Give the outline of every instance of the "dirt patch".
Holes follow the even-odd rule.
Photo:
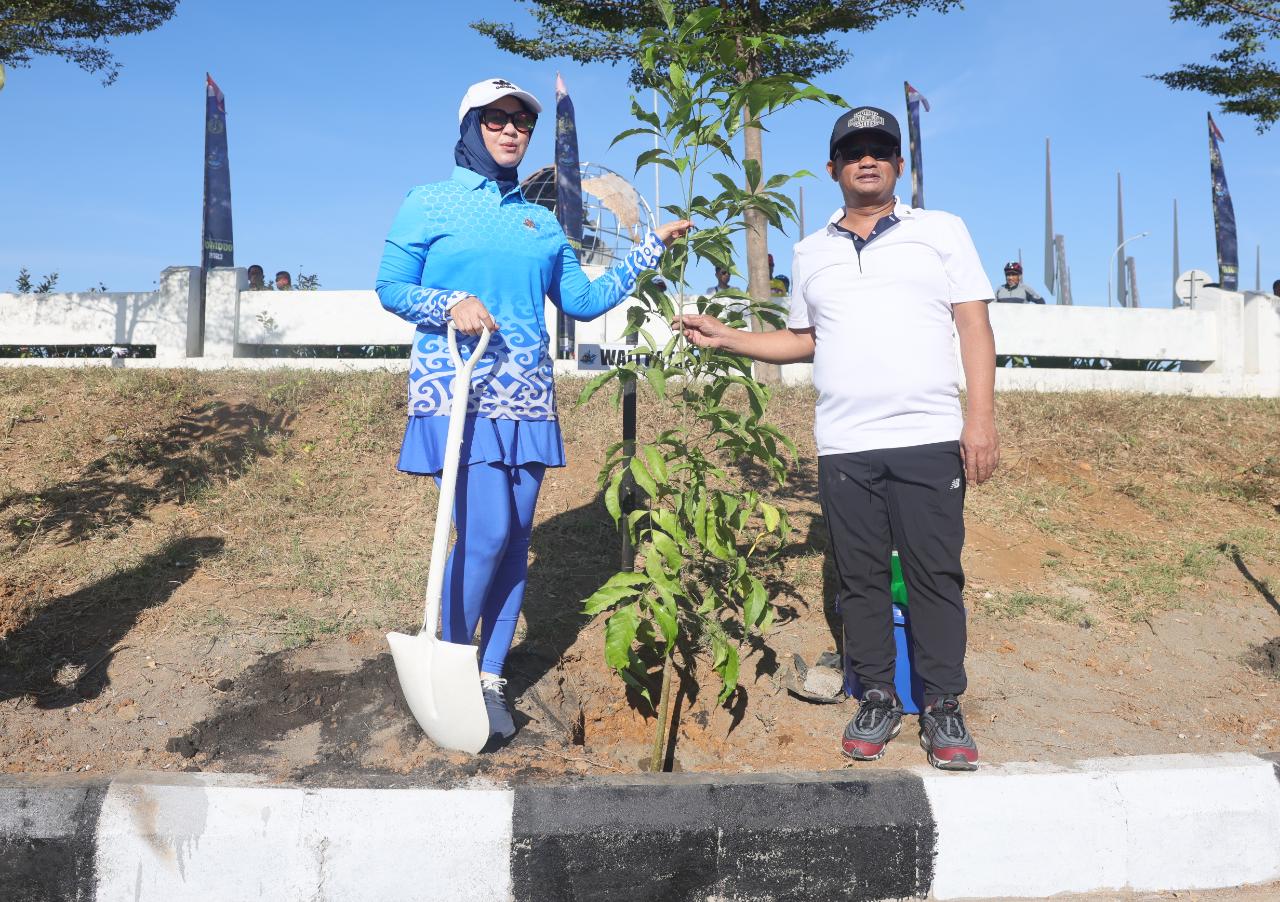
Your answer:
[[[1258,645],[1251,647],[1244,660],[1247,666],[1273,679],[1280,680],[1280,635]]]
[[[561,412],[571,466],[548,474],[535,523],[526,607],[507,673],[520,732],[510,744],[474,758],[440,753],[421,735],[402,702],[383,634],[418,622],[435,488],[393,470],[404,407],[402,377],[376,374],[16,371],[0,376],[0,770],[41,772],[153,768],[251,771],[300,780],[338,782],[367,772],[440,782],[636,772],[652,738],[652,714],[602,663],[602,624],[581,615],[581,601],[618,567],[618,543],[596,489],[595,470],[617,431],[618,414],[605,399]],[[1274,465],[1275,402],[1014,394],[999,398],[1006,465],[997,481],[970,492],[967,557],[971,684],[965,709],[988,761],[1051,760],[1158,752],[1280,749],[1276,711],[1280,564],[1280,468]],[[706,664],[695,657],[672,708],[676,734],[667,762],[682,771],[824,770],[844,766],[837,740],[853,704],[810,705],[784,692],[782,665],[797,653],[810,662],[836,645],[827,606],[832,578],[816,492],[811,392],[788,389],[774,402],[774,419],[797,440],[801,455],[788,486],[773,497],[791,516],[797,536],[772,584],[781,613],[767,643],[743,649],[742,688],[728,708],[696,685]],[[921,764],[911,720],[884,760],[890,767]],[[641,399],[641,433],[660,428],[647,411]]]

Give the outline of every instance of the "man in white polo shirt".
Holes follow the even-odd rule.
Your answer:
[[[934,767],[972,771],[978,764],[977,746],[965,725],[958,698],[965,689],[966,618],[962,598],[963,500],[967,484],[986,481],[998,465],[998,440],[994,420],[994,342],[986,306],[995,296],[964,223],[953,214],[909,208],[893,192],[903,169],[900,128],[894,117],[880,108],[862,107],[841,114],[830,137],[828,172],[841,189],[844,203],[824,227],[795,245],[789,328],[771,332],[742,332],[702,314],[681,317],[682,332],[690,342],[777,364],[813,360],[818,398],[815,417],[821,499],[839,577],[836,605],[843,619],[845,664],[865,687],[859,707],[841,737],[844,754],[858,760],[876,760],[901,727],[902,709],[894,688],[895,651],[890,590],[890,550],[898,548],[909,598],[916,670],[924,685],[926,706],[920,717],[921,741]],[[954,338],[957,334],[967,385],[967,417],[961,414]]]

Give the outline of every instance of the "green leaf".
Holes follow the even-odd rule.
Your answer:
[[[617,370],[608,370],[591,379],[583,389],[578,398],[577,405],[584,405],[602,387],[609,381],[617,376]]]
[[[740,662],[737,650],[727,642],[717,637],[713,637],[713,669],[720,675],[722,682],[722,687],[718,697],[718,702],[723,705],[729,698],[737,687]]]
[[[704,33],[721,18],[721,10],[714,6],[705,6],[694,11],[685,17],[675,35],[675,41],[680,44],[687,43],[692,35]]]
[[[748,628],[758,625],[768,604],[767,592],[761,581],[753,576],[748,576],[749,590],[745,602],[743,610],[744,621]]]
[[[658,530],[670,537],[676,544],[678,549],[688,545],[687,534],[681,525],[679,517],[676,513],[663,509],[659,509],[652,512],[652,519]]]
[[[636,602],[633,602],[616,610],[606,621],[605,634],[605,657],[607,665],[620,672],[626,670],[631,662],[631,650],[639,625],[639,616]]]
[[[753,193],[757,191],[759,187],[761,176],[761,166],[759,161],[751,159],[744,159],[743,166],[749,191]]]
[[[779,511],[776,507],[766,502],[760,502],[760,509],[765,525],[767,531],[772,532],[777,531],[781,519]]]
[[[601,588],[610,587],[637,587],[645,585],[649,581],[645,574],[627,570],[616,572]]]
[[[653,445],[644,445],[642,451],[648,470],[652,475],[656,482],[664,484],[668,482],[668,474],[665,460],[660,449]]]
[[[659,494],[658,486],[648,472],[638,457],[632,457],[629,466],[629,470],[636,482],[646,493],[651,498],[657,498]]]
[[[695,534],[700,544],[706,547],[707,543],[707,507],[705,495],[699,495],[697,500],[692,519]]]
[[[641,153],[636,157],[635,168],[637,172],[645,166],[654,162],[669,162],[666,151],[660,148],[650,148]]]
[[[623,131],[614,137],[609,147],[611,147],[627,138],[639,135],[647,135],[652,136],[658,133],[652,127],[634,127]],[[767,187],[774,187],[771,184]]]
[[[654,549],[663,556],[669,568],[673,571],[678,571],[682,562],[682,556],[679,548],[674,539],[666,533],[658,530],[652,530],[650,534],[650,540]]]
[[[615,585],[602,587],[586,600],[584,604],[583,613],[593,616],[611,607],[619,601],[625,598],[633,597],[641,592],[639,588],[632,586],[625,586]]]
[[[650,366],[645,372],[646,378],[660,400],[665,400],[666,396],[666,377],[664,372],[661,367]],[[663,311],[665,316],[667,311]]]
[[[622,481],[625,471],[622,467],[615,472],[605,493],[604,498],[605,505],[615,524],[619,522],[622,515],[620,493]]]
[[[657,622],[665,643],[667,654],[674,645],[678,636],[677,618],[673,609],[667,607],[662,600],[650,598],[648,602],[649,611]]]

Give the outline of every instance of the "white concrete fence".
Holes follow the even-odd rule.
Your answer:
[[[223,368],[227,367],[406,368],[406,361],[324,358],[286,359],[262,356],[264,349],[304,346],[408,345],[414,328],[382,309],[373,290],[267,292],[248,291],[245,269],[214,269],[209,274],[202,317],[198,267],[172,267],[163,271],[157,291],[138,293],[0,294],[0,346],[99,345],[153,345],[155,359],[0,358],[0,365],[170,367]],[[1280,299],[1256,293],[1236,293],[1202,288],[1193,308],[1141,309],[992,304],[991,315],[999,355],[1182,361],[1181,372],[1088,369],[1002,368],[997,375],[997,388],[1043,390],[1105,390],[1206,395],[1280,397]],[[618,343],[625,321],[625,305],[590,323],[577,324],[578,344]],[[784,367],[785,382],[809,382],[809,364]],[[671,334],[664,322],[652,321],[648,326],[657,339]],[[557,361],[559,372],[575,371],[576,361]],[[547,323],[554,332],[555,311],[548,301]]]

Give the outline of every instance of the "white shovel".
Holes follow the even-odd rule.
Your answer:
[[[393,632],[387,634],[399,682],[410,709],[422,729],[438,746],[477,754],[489,738],[489,724],[482,692],[477,658],[478,650],[474,645],[446,642],[437,637],[441,610],[443,581],[463,430],[469,401],[471,373],[489,343],[490,333],[486,328],[465,364],[458,351],[455,326],[450,322],[448,329],[449,352],[455,368],[453,396],[425,600],[424,620],[421,631],[414,636]]]

